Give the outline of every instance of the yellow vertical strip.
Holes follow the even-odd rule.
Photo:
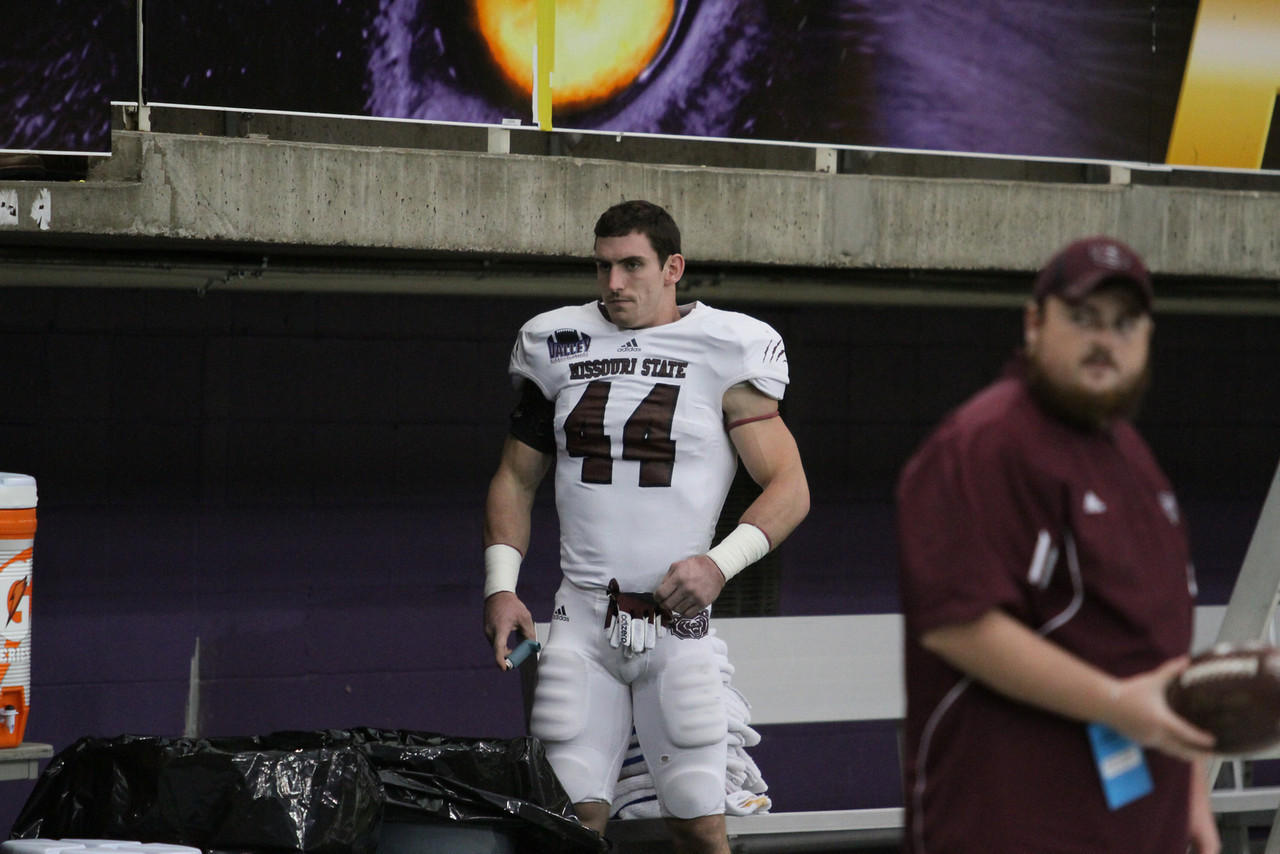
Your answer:
[[[535,118],[541,130],[552,131],[552,97],[553,73],[555,62],[555,0],[537,0],[537,18],[535,64]]]
[[[1275,0],[1201,0],[1168,150],[1167,163],[1174,164],[1256,169],[1261,166],[1280,82],[1280,3]]]

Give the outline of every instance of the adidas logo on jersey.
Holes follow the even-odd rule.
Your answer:
[[[636,338],[632,338],[618,348],[617,352],[638,352],[642,349],[638,345]]]
[[[556,608],[553,614],[553,620],[570,621],[565,607],[563,604]]]

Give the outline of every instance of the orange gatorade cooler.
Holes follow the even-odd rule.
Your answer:
[[[0,653],[0,748],[14,747],[22,743],[28,715],[31,689],[31,604],[33,545],[36,526],[36,480],[26,475],[0,472],[0,593],[6,597],[5,623],[0,633],[3,643]]]

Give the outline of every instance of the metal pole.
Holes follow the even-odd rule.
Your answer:
[[[149,108],[145,102],[144,79],[144,0],[137,0],[136,4],[137,62],[137,131],[150,131]]]
[[[1267,637],[1268,627],[1280,593],[1280,467],[1274,477],[1226,610],[1218,635],[1218,642],[1260,641]]]

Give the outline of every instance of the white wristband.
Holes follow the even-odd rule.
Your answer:
[[[496,593],[506,591],[514,593],[523,556],[515,547],[504,544],[495,544],[487,547],[484,552],[484,557],[486,577],[484,589],[484,599]]]
[[[718,544],[706,553],[714,561],[728,581],[748,566],[765,556],[770,550],[770,542],[762,530],[748,523],[741,523]]]

